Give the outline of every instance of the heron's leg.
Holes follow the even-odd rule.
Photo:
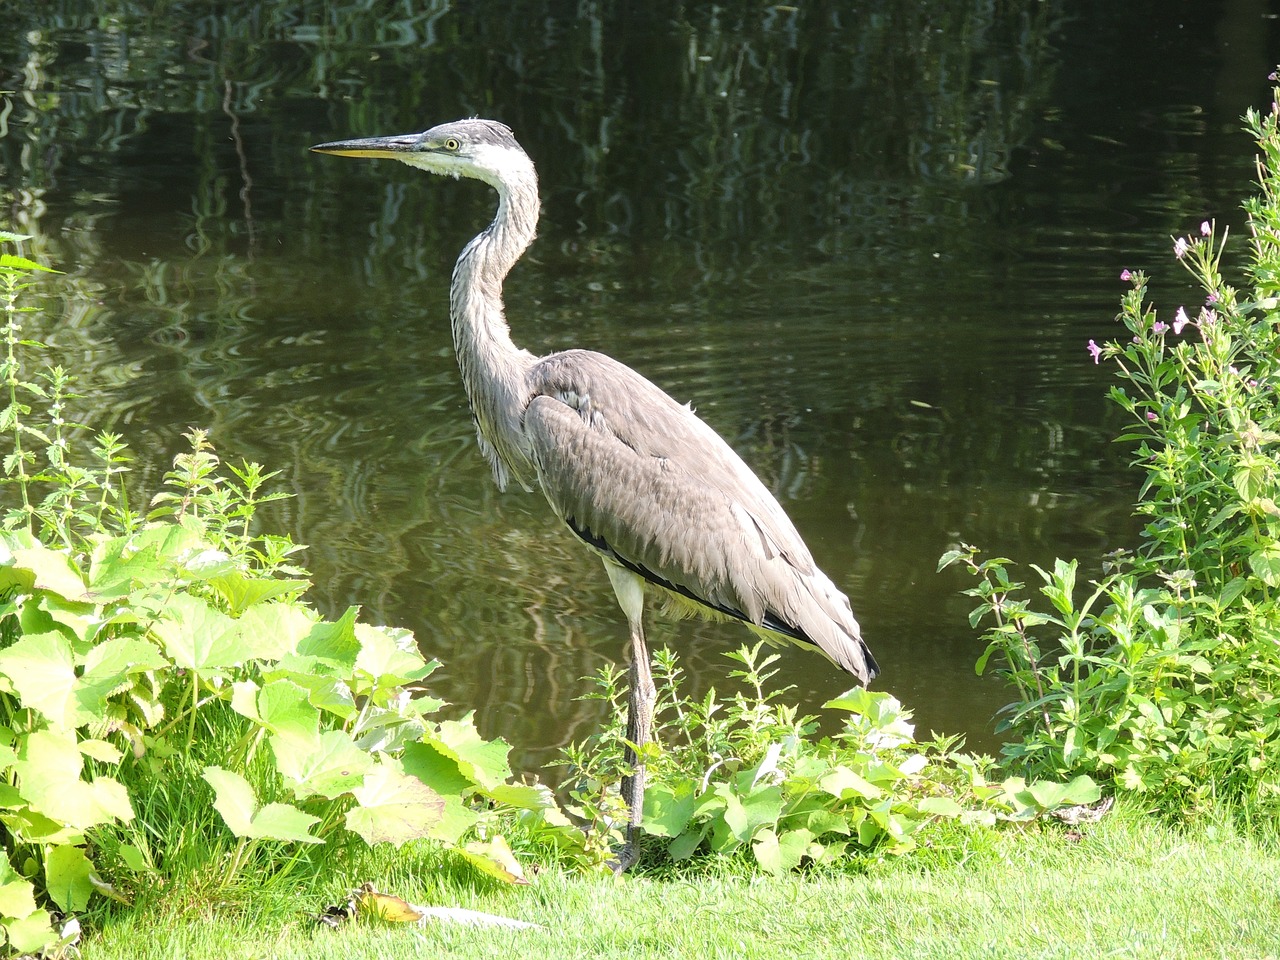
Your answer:
[[[638,754],[650,740],[656,689],[652,680],[651,665],[641,623],[636,622],[631,628],[631,660],[629,674],[629,685],[627,739],[632,746],[627,746],[626,761],[634,772],[622,782],[622,793],[629,810],[628,845],[634,845],[642,820],[645,783],[645,766],[642,754]]]
[[[643,603],[644,581],[637,575],[606,561],[605,565],[620,604],[628,620],[631,652],[629,674],[627,739],[631,745],[626,749],[625,760],[632,772],[622,780],[621,788],[622,796],[628,810],[627,840],[613,866],[619,874],[629,868],[638,858],[639,831],[642,822],[645,781],[645,767],[642,751],[650,739],[656,690],[652,677],[650,660],[643,632]]]

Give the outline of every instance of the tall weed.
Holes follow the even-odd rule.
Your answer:
[[[1051,571],[1033,567],[1039,599],[1011,576],[1006,558],[983,559],[966,545],[943,556],[940,567],[959,562],[977,576],[972,624],[987,626],[980,671],[993,659],[1018,693],[1001,726],[1015,737],[1005,748],[1006,757],[1039,776],[1087,773],[1142,796],[1147,804],[1176,816],[1196,816],[1224,803],[1248,817],[1274,817],[1280,797],[1280,466],[1280,410],[1276,401],[1280,364],[1280,107],[1266,112],[1250,111],[1245,121],[1260,150],[1257,165],[1259,194],[1245,203],[1250,226],[1244,291],[1226,282],[1222,265],[1229,237],[1211,220],[1172,242],[1171,256],[1200,284],[1204,302],[1160,315],[1149,302],[1147,276],[1125,269],[1120,278],[1129,285],[1117,319],[1125,327],[1125,338],[1087,347],[1095,362],[1112,364],[1120,381],[1109,397],[1133,418],[1118,440],[1131,445],[1142,480],[1136,510],[1146,520],[1139,549],[1105,557],[1104,577],[1086,586],[1077,583],[1077,562],[1057,561]]]

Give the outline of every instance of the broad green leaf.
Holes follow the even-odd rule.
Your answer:
[[[242,634],[239,623],[211,606],[203,600],[191,594],[178,593],[165,604],[162,618],[155,623],[153,630],[176,666],[201,672],[238,665],[251,657],[254,652],[249,640]]]
[[[463,799],[475,793],[477,786],[474,781],[462,773],[456,760],[443,754],[431,743],[413,742],[406,745],[400,758],[404,772],[422,781],[441,798],[444,804],[440,822],[431,828],[431,837],[449,843],[456,843],[478,821],[479,816]]]
[[[286,602],[267,602],[253,605],[242,613],[239,620],[243,634],[252,640],[255,658],[264,661],[276,661],[296,652],[299,645],[317,624],[316,614],[301,604]]]
[[[696,852],[706,838],[711,829],[709,825],[703,825],[694,827],[672,840],[668,850],[672,858],[677,861],[688,859]]]
[[[87,681],[91,678],[110,678],[161,669],[167,666],[168,662],[156,645],[139,637],[114,637],[97,644],[85,655],[83,679]]]
[[[964,813],[964,808],[952,798],[939,796],[937,797],[928,797],[921,800],[918,805],[919,811],[923,814],[946,817],[957,817]]]
[[[318,709],[334,715],[345,721],[354,718],[359,712],[353,693],[347,683],[334,677],[303,673],[290,670],[273,670],[267,675],[272,679],[288,679],[307,690],[310,702]],[[246,617],[252,615],[252,609]]]
[[[17,918],[26,917],[36,910],[33,884],[21,876],[13,869],[5,852],[0,849],[0,917]]]
[[[82,780],[83,758],[73,734],[43,729],[30,734],[20,748],[16,769],[23,796],[36,811],[56,822],[81,830],[114,820],[131,821],[134,815],[125,787],[110,778],[101,777],[89,782]]]
[[[463,773],[456,758],[443,752],[434,741],[410,743],[406,745],[401,756],[401,761],[404,772],[417,778],[441,795],[460,795],[474,791],[477,785],[471,777]]]
[[[1026,790],[1041,809],[1049,810],[1064,806],[1072,806],[1096,802],[1101,796],[1100,789],[1090,777],[1082,775],[1065,784],[1046,781],[1035,781]]]
[[[426,662],[418,649],[412,633],[406,630],[356,623],[355,632],[360,644],[360,650],[355,662],[355,669],[369,676],[378,687],[399,686],[420,681],[434,671],[435,664]]]
[[[1280,547],[1271,545],[1250,555],[1248,563],[1253,573],[1269,587],[1275,587],[1280,586]]]
[[[813,834],[802,828],[785,831],[780,835],[770,826],[757,832],[752,844],[755,856],[762,869],[775,876],[780,876],[796,868],[807,853],[813,839]]]
[[[96,544],[91,555],[89,581],[90,589],[96,598],[123,596],[138,587],[175,579],[181,557],[199,549],[202,545],[197,534],[181,525],[165,523],[147,527],[129,536],[107,539]]]
[[[309,740],[272,738],[271,743],[278,769],[297,797],[302,798],[317,794],[332,800],[362,785],[365,774],[374,768],[374,759],[357,747],[346,732],[341,730],[330,730],[313,734]]]
[[[851,831],[851,826],[848,818],[825,808],[811,810],[805,817],[803,824],[816,838],[828,833],[835,833],[848,836]],[[789,818],[789,822],[795,822]]]
[[[302,593],[311,585],[306,580],[283,580],[248,576],[237,569],[206,580],[227,601],[232,616],[238,618],[250,608],[282,596]]]
[[[840,799],[862,798],[873,799],[880,797],[884,793],[881,789],[847,767],[839,766],[820,780],[819,785],[822,790]]]
[[[725,792],[726,806],[724,816],[725,822],[736,839],[744,843],[750,841],[760,826],[776,824],[783,807],[782,788],[776,784],[757,788],[742,796],[732,792]]]
[[[443,721],[427,732],[423,739],[444,755],[456,761],[461,772],[486,789],[495,787],[511,778],[511,771],[508,761],[510,746],[500,739],[491,741],[484,740],[475,728],[472,716],[468,715],[462,721]]]
[[[346,812],[347,827],[363,838],[371,846],[381,842],[389,842],[398,847],[410,840],[427,837],[443,816],[445,803],[437,794],[419,780],[396,769],[391,763],[384,761],[364,776],[364,783],[352,792],[360,806]]]
[[[214,766],[204,768],[202,776],[215,790],[214,807],[235,835],[251,839],[264,839],[288,842],[323,843],[321,839],[310,835],[311,827],[320,822],[320,818],[307,814],[290,805],[275,802],[259,808],[250,784],[237,773]]]
[[[483,872],[507,883],[516,884],[527,884],[528,882],[519,863],[515,858],[505,839],[500,835],[487,842],[475,841],[456,851]]]
[[[77,684],[74,656],[69,643],[62,634],[55,631],[22,637],[0,653],[0,673],[8,677],[24,705],[38,710],[55,726],[72,729],[98,718],[82,710],[74,695]]]
[[[571,823],[564,815],[555,799],[554,793],[546,785],[539,783],[527,784],[507,783],[488,789],[484,793],[495,802],[518,810],[540,812],[546,822],[568,827]]]
[[[110,742],[98,739],[88,739],[79,741],[78,748],[83,756],[109,764],[117,764],[123,755],[120,749]]]
[[[347,675],[353,670],[360,651],[360,644],[355,633],[355,625],[357,621],[357,608],[351,606],[336,622],[316,622],[297,645],[297,656],[305,658],[311,658]]]
[[[50,896],[64,913],[78,913],[86,908],[94,891],[94,884],[89,880],[94,868],[80,847],[65,844],[52,847],[45,858],[46,887]]]
[[[54,593],[73,601],[89,601],[89,597],[82,576],[66,554],[41,545],[12,550],[12,567],[31,572],[34,587]]]
[[[674,838],[685,832],[692,817],[696,799],[691,786],[685,785],[673,788],[665,784],[656,784],[645,790],[644,811],[642,823],[644,831],[652,835]]]
[[[7,939],[7,945],[10,951],[20,954],[39,954],[43,948],[53,943],[59,938],[52,926],[52,919],[47,910],[39,909],[24,917],[0,919],[0,924]]]
[[[133,845],[123,845],[117,848],[117,852],[128,869],[136,873],[148,871],[148,864],[142,850]]]
[[[289,680],[273,680],[262,687],[256,697],[257,718],[269,731],[286,741],[307,745],[312,743],[318,732],[320,715],[317,708],[310,703],[308,691]]]

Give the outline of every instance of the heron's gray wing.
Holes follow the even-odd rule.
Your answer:
[[[834,662],[865,680],[876,671],[845,597],[815,565],[810,553],[779,504],[737,454],[697,416],[633,370],[603,355],[575,349],[540,360],[533,371],[534,396],[524,414],[524,431],[544,494],[563,518],[587,540],[647,578],[710,607],[818,646]]]

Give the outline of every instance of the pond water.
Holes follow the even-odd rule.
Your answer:
[[[776,491],[830,577],[847,592],[884,671],[878,686],[902,698],[924,730],[966,734],[971,746],[994,750],[993,714],[1008,698],[996,679],[976,677],[964,575],[934,572],[939,555],[961,540],[1027,564],[1079,556],[1085,569],[1139,538],[1126,450],[1110,442],[1121,420],[1105,399],[1110,373],[1088,361],[1084,343],[1114,336],[1122,267],[1147,270],[1159,305],[1172,311],[1188,292],[1169,239],[1212,217],[1241,237],[1253,149],[1238,120],[1248,106],[1268,104],[1275,20],[1260,0],[1139,4],[1026,2],[814,4],[622,12],[622,5],[539,2],[418,5],[260,3],[245,11],[55,0],[10,13],[1,51],[0,227],[36,236],[24,249],[69,273],[47,293],[47,339],[81,379],[85,421],[125,433],[134,447],[138,488],[153,489],[189,425],[208,426],[221,455],[277,468],[290,500],[272,510],[268,524],[307,545],[314,600],[330,616],[359,603],[368,618],[414,629],[424,651],[443,660],[432,691],[515,745],[517,766],[535,771],[563,744],[592,732],[602,715],[582,678],[621,660],[626,631],[601,568],[534,495],[497,493],[478,453],[449,341],[447,287],[456,252],[492,215],[493,195],[481,184],[440,181],[401,165],[313,156],[305,148],[323,140],[411,131],[476,113],[509,122],[539,167],[544,209],[539,239],[507,283],[507,307],[516,341],[539,353],[574,345],[607,351],[697,407]],[[694,691],[727,686],[725,653],[750,637],[738,627],[656,620],[651,641],[679,648]],[[821,658],[786,650],[778,677],[809,712],[848,686]]]

